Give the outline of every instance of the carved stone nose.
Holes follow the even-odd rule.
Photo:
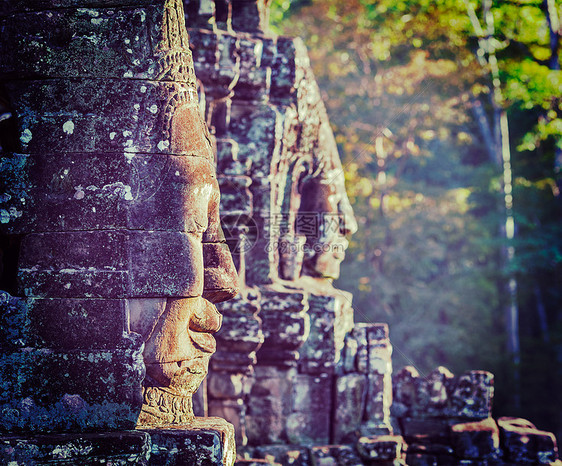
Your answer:
[[[239,290],[239,278],[229,249],[227,243],[203,243],[204,281],[204,286],[203,297],[213,303],[225,301],[232,298],[238,294]]]
[[[358,231],[358,225],[352,208],[346,193],[344,193],[343,197],[338,207],[338,210],[341,217],[340,228],[341,228],[341,232],[344,236],[348,235],[352,235]]]

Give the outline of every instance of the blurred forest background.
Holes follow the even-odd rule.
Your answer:
[[[496,375],[495,415],[523,416],[562,438],[562,147],[562,75],[560,69],[561,0],[377,0],[273,0],[271,22],[276,32],[304,38],[327,107],[346,173],[347,187],[360,228],[352,239],[337,287],[353,292],[357,321],[389,322],[395,372],[410,363],[423,375],[442,364],[457,374],[468,369],[488,369]]]

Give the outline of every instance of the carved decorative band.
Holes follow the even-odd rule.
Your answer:
[[[162,387],[143,387],[143,404],[141,413],[138,423],[139,426],[148,426],[174,424],[185,424],[190,422],[194,419],[192,397],[191,395],[187,396],[180,395]]]

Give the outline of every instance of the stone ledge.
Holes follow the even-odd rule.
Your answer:
[[[233,425],[220,418],[197,418],[188,425],[179,425],[156,429],[149,429],[96,433],[72,433],[13,435],[0,436],[0,464],[30,465],[35,464],[59,464],[78,465],[85,464],[140,465],[152,466],[167,465],[188,465],[203,464],[211,466],[233,466],[236,457]]]
[[[42,464],[54,462],[58,464],[98,464],[103,461],[115,465],[126,465],[135,464],[146,465],[150,454],[150,437],[146,432],[138,431],[119,431],[121,432],[65,434],[29,435],[8,435],[0,437],[0,463],[21,465]]]
[[[177,425],[154,429],[141,429],[149,434],[152,442],[149,465],[154,466],[174,464],[183,465],[201,464],[223,466],[232,466],[236,458],[234,431],[233,425],[221,418],[211,417],[207,418],[197,418],[188,425]]]

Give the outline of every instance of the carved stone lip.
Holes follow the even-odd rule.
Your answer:
[[[208,368],[209,355],[205,354],[189,360],[177,361],[178,366],[182,372],[187,372],[193,374],[207,374]]]
[[[210,301],[204,298],[203,297],[201,306],[195,309],[194,313],[191,317],[189,325],[189,330],[200,333],[214,333],[218,331],[222,324],[222,316],[218,311],[215,305]]]
[[[216,350],[216,341],[214,337],[210,333],[202,332],[198,332],[190,329],[189,332],[192,341],[195,347],[205,353],[213,354]]]
[[[334,251],[333,254],[334,259],[341,260],[342,262],[345,257],[345,252],[343,251]]]

